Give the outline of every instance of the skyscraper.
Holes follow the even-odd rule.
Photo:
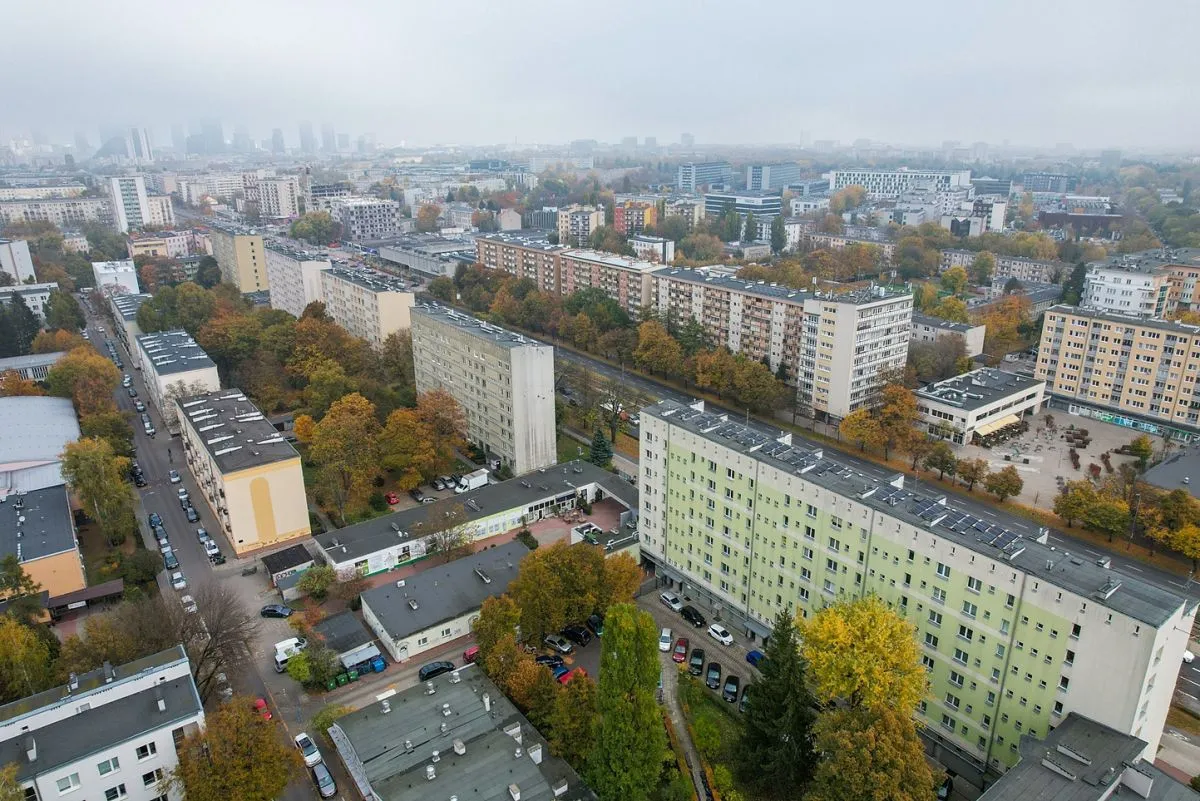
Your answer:
[[[326,153],[336,153],[337,148],[336,143],[336,136],[334,126],[330,124],[326,124],[322,126],[321,134],[322,138],[322,150]]]
[[[303,154],[311,154],[315,152],[316,146],[313,130],[312,123],[308,121],[302,121],[299,125],[300,149]]]
[[[349,151],[350,145],[349,133],[338,133],[336,138],[337,142],[337,150],[340,152],[345,152]]]
[[[88,159],[92,154],[92,148],[88,140],[86,132],[82,131],[77,131],[74,136],[74,140],[77,158],[82,159]]]
[[[690,148],[694,147],[695,141],[694,135],[690,133],[683,133],[681,136],[681,145],[685,148]]]
[[[281,154],[285,153],[285,147],[282,129],[276,128],[272,130],[271,151],[274,154]]]
[[[222,123],[218,120],[210,120],[201,121],[201,133],[203,140],[205,153],[212,154],[224,152],[225,148],[225,143]]]
[[[147,163],[155,161],[150,138],[148,131],[144,128],[132,127],[128,137],[128,156],[140,162]]]

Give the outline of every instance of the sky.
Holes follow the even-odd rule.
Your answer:
[[[4,45],[0,49],[0,139],[39,130],[65,143],[80,129],[96,144],[102,126],[150,127],[156,141],[169,142],[171,124],[219,118],[229,139],[237,123],[262,140],[277,126],[295,147],[301,119],[357,136],[368,131],[388,145],[556,143],[584,137],[613,143],[626,136],[656,136],[663,145],[690,131],[700,143],[799,143],[803,136],[847,142],[862,138],[899,144],[937,145],[946,140],[1052,146],[1194,149],[1200,144],[1200,3],[1195,0],[868,0],[814,3],[809,0],[608,0],[584,4],[562,0],[325,0],[256,0],[197,2],[150,0],[0,0]]]

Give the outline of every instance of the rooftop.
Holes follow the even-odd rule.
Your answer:
[[[290,244],[276,240],[271,240],[264,244],[264,249],[288,256],[297,261],[325,261],[329,259],[329,253],[322,248],[318,248],[310,250],[294,246]]]
[[[324,272],[324,274],[365,288],[375,293],[392,292],[412,292],[411,284],[399,278],[377,271],[358,268],[332,267]]]
[[[1017,394],[1022,394],[1039,386],[1045,386],[1043,381],[985,367],[938,382],[929,384],[915,392],[917,397],[967,410],[971,410],[987,406]]]
[[[1097,321],[1101,321],[1121,326],[1153,328],[1180,336],[1195,336],[1200,335],[1200,326],[1162,319],[1132,316],[1083,307],[1060,304],[1052,307],[1046,311],[1067,315],[1086,318]]]
[[[373,641],[374,637],[352,612],[346,611],[321,620],[313,626],[313,632],[318,635],[330,649],[339,654],[345,653]]]
[[[66,352],[52,352],[10,357],[0,359],[0,373],[10,370],[21,370],[41,366],[52,365],[64,356]]]
[[[338,719],[330,733],[362,797],[371,794],[382,801],[426,801],[431,798],[482,801],[508,801],[517,796],[523,801],[595,801],[595,796],[564,761],[554,756],[540,734],[478,667],[471,664],[400,692]]]
[[[484,341],[503,347],[512,349],[525,347],[553,349],[552,347],[458,311],[435,303],[417,303],[411,310],[411,314],[421,316],[456,328]]]
[[[24,563],[48,556],[75,550],[76,544],[69,501],[65,483],[51,487],[0,497],[0,556],[16,555],[19,561]]]
[[[181,417],[187,420],[223,474],[290,459],[299,459],[298,453],[239,389],[224,389],[177,401],[182,411]]]
[[[113,304],[124,320],[129,321],[136,320],[137,313],[141,305],[153,297],[149,294],[115,294],[110,296]]]
[[[912,322],[914,326],[923,325],[944,330],[954,331],[965,334],[977,326],[969,324],[956,322],[914,312],[912,316]]]
[[[0,286],[0,293],[5,295],[18,294],[23,296],[28,295],[35,295],[47,293],[59,289],[58,282],[51,282],[49,283],[19,284],[4,286]]]
[[[296,544],[282,550],[261,557],[262,564],[268,574],[273,575],[296,568],[313,561],[312,556],[303,544]]]
[[[1169,492],[1176,489],[1184,489],[1191,493],[1193,497],[1200,499],[1200,452],[1186,449],[1174,453],[1163,461],[1147,470],[1143,477],[1146,482]]]
[[[11,463],[30,463],[19,465],[24,468],[43,462],[58,462],[66,445],[80,438],[80,429],[71,399],[54,397],[24,396],[0,398],[0,461],[0,465]]]
[[[1183,266],[1200,268],[1200,248],[1170,248],[1164,247],[1126,254],[1118,254],[1102,261],[1090,263],[1088,267],[1129,272],[1152,273],[1169,266]]]
[[[99,273],[121,273],[132,272],[136,273],[136,268],[132,260],[119,260],[113,261],[92,262],[93,270]]]
[[[586,249],[573,249],[562,253],[563,256],[580,260],[643,273],[648,273],[662,268],[662,265],[652,262],[625,257],[616,254]]]
[[[1041,536],[1031,537],[1016,532],[1028,528],[1025,522],[1010,515],[992,512],[989,520],[954,507],[974,508],[968,503],[951,503],[951,499],[935,491],[928,494],[903,489],[905,478],[901,473],[885,481],[869,476],[845,462],[826,457],[823,449],[809,442],[793,443],[792,436],[757,424],[749,426],[732,420],[722,412],[705,412],[702,401],[691,407],[669,399],[643,408],[641,414],[662,419],[737,452],[752,456],[763,464],[796,475],[823,488],[921,530],[934,531],[937,536],[1009,565],[1015,570],[1064,589],[1143,623],[1159,627],[1191,599],[1159,584],[1117,570],[1102,568],[1089,558],[1081,558],[1038,541]]]
[[[525,230],[514,233],[494,233],[476,236],[476,242],[480,241],[540,250],[548,252],[563,252],[569,250],[567,246],[552,244],[547,239],[548,233],[540,233]]]
[[[586,461],[575,460],[501,482],[488,485],[426,505],[421,505],[315,536],[318,546],[335,557],[338,563],[359,559],[402,541],[415,538],[412,533],[416,526],[461,505],[466,513],[466,522],[483,519],[512,509],[525,507],[564,496],[575,496],[583,485],[597,484],[630,508],[637,508],[637,488],[617,476]]]
[[[214,367],[215,364],[189,334],[182,330],[174,330],[141,335],[137,337],[138,344],[156,374],[162,376]]]
[[[663,268],[655,274],[655,278],[667,278],[692,283],[718,287],[732,291],[750,294],[774,300],[802,303],[805,299],[814,297],[813,293],[773,283],[741,279],[722,274],[707,267],[693,268],[671,268]]]

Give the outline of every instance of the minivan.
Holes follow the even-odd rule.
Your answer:
[[[337,792],[336,784],[333,777],[324,763],[321,762],[311,767],[312,778],[322,798],[329,798],[334,796]]]

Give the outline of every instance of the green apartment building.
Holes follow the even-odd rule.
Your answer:
[[[659,578],[686,592],[698,608],[755,640],[768,635],[774,615],[788,607],[805,617],[834,601],[875,593],[916,626],[930,680],[929,693],[920,710],[924,731],[940,759],[995,775],[1017,762],[1021,735],[1043,737],[1073,711],[1147,741],[1146,758],[1154,759],[1197,605],[1175,588],[1103,567],[1092,558],[1050,546],[1045,531],[974,506],[956,509],[951,499],[906,490],[904,475],[880,479],[775,430],[748,426],[697,405],[663,401],[641,411],[639,532],[643,557],[654,564]]]

